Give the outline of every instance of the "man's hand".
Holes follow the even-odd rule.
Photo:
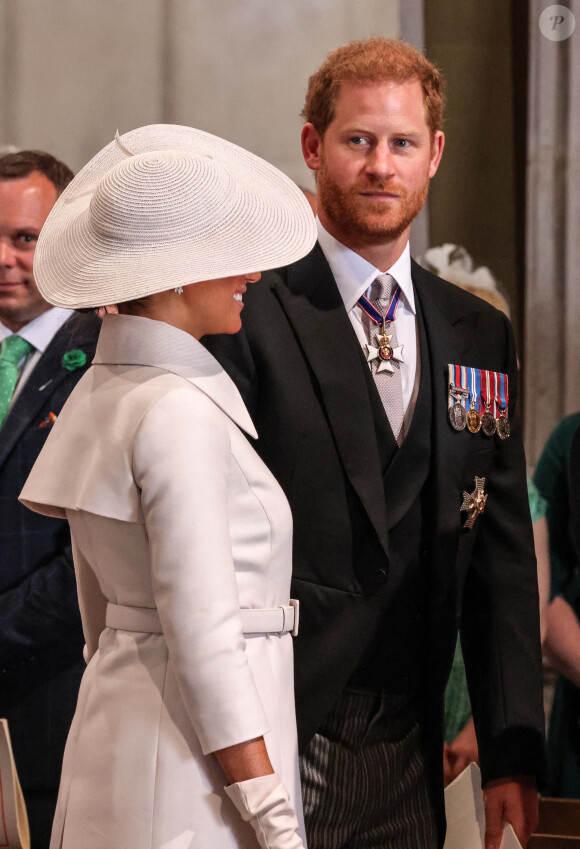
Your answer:
[[[478,762],[478,747],[474,727],[473,718],[471,717],[450,745],[444,745],[444,782],[446,786],[458,776],[472,762]]]
[[[538,795],[535,780],[532,776],[513,776],[489,782],[483,790],[486,820],[485,839],[485,849],[499,849],[501,843],[504,823],[510,822],[519,841],[525,849],[530,835],[537,829],[538,821]]]

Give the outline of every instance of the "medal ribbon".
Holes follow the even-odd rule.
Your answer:
[[[489,406],[491,402],[490,394],[489,389],[489,372],[484,369],[480,369],[481,383],[481,399],[483,403],[483,410],[489,410]]]
[[[471,376],[471,396],[470,398],[472,407],[479,413],[480,399],[480,370],[472,367],[470,368]]]
[[[448,407],[451,408],[455,401],[454,393],[454,389],[456,385],[455,380],[455,365],[451,364],[448,364],[448,380],[449,384],[448,403]]]
[[[499,374],[500,382],[500,414],[507,417],[508,413],[509,394],[508,393],[508,374]]]
[[[489,370],[480,370],[481,388],[481,396],[483,403],[484,411],[490,412],[495,418],[495,412],[492,407],[491,384],[491,374]]]
[[[450,389],[450,399],[453,398],[455,403],[459,403],[467,410],[467,399],[469,395],[467,373],[467,367],[463,366],[450,364],[449,367]],[[449,406],[453,404],[451,402]]]
[[[383,321],[389,323],[395,319],[395,315],[401,294],[400,286],[397,284],[393,292],[388,309],[384,316],[381,314],[365,295],[362,295],[357,302],[358,305],[369,318],[377,325],[382,325]]]

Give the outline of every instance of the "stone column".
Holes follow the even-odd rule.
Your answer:
[[[535,463],[553,427],[563,416],[580,409],[580,339],[578,331],[580,316],[580,287],[578,283],[578,270],[580,266],[580,28],[565,41],[551,41],[542,34],[538,25],[539,17],[545,6],[544,0],[532,0],[530,20],[530,70],[527,197],[527,232],[525,310],[525,430],[529,463]]]

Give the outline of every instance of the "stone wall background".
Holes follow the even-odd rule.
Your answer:
[[[349,40],[375,34],[400,35],[399,0],[243,0],[29,0],[0,0],[0,144],[45,148],[77,169],[113,137],[116,129],[125,131],[151,122],[183,123],[221,135],[272,161],[295,180],[312,186],[311,174],[302,161],[299,139],[301,110],[308,76],[331,48]]]

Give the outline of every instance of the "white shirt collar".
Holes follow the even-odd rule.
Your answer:
[[[42,313],[18,331],[18,335],[27,340],[38,351],[42,354],[46,349],[58,331],[71,315],[73,311],[54,307]],[[13,333],[1,321],[0,324],[0,341]]]
[[[381,271],[355,252],[334,238],[323,226],[317,216],[318,240],[321,248],[329,264],[347,312],[353,309],[361,295],[367,293],[373,281]],[[400,286],[403,297],[412,313],[415,313],[415,303],[411,272],[411,263],[409,243],[407,242],[402,254],[392,267],[387,270],[394,278]]]

